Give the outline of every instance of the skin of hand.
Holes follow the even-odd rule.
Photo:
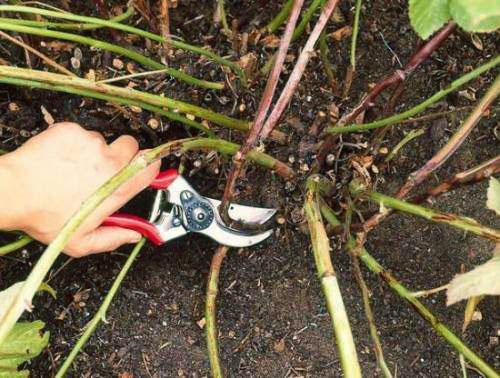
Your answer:
[[[102,135],[96,132],[87,131],[75,123],[64,122],[55,124],[45,131],[32,138],[15,151],[0,157],[0,196],[5,202],[0,205],[0,229],[23,231],[35,239],[46,244],[51,242],[71,216],[78,210],[82,203],[102,185],[130,162],[140,152],[137,141],[133,137],[125,135],[120,137],[108,145]],[[65,253],[73,257],[78,257],[101,252],[112,251],[124,244],[137,243],[142,236],[134,231],[113,227],[100,226],[104,219],[115,212],[152,182],[159,172],[161,162],[157,162],[139,173],[121,187],[95,210],[79,228],[65,248]]]

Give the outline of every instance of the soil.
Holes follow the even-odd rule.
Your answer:
[[[228,377],[340,377],[340,363],[332,337],[331,325],[316,273],[308,236],[303,232],[302,199],[304,171],[314,161],[314,152],[307,149],[317,141],[306,132],[321,110],[327,114],[334,103],[342,113],[355,104],[371,84],[405,63],[420,42],[409,26],[406,1],[364,0],[357,54],[358,67],[349,98],[341,100],[329,86],[319,57],[314,57],[280,128],[291,137],[289,145],[269,144],[267,151],[285,162],[294,157],[293,167],[301,174],[297,182],[287,183],[258,167],[250,166],[239,186],[239,202],[277,207],[287,223],[276,226],[276,236],[256,247],[231,251],[222,266],[218,304],[220,355]],[[203,330],[198,323],[203,319],[206,281],[215,242],[193,235],[157,248],[148,245],[133,266],[107,314],[105,324],[101,324],[79,356],[69,376],[80,377],[167,377],[207,377],[210,371]],[[454,275],[488,259],[493,244],[473,236],[406,215],[394,214],[370,234],[367,247],[376,258],[412,290],[430,289],[448,283]],[[50,347],[28,367],[34,377],[49,377],[54,374],[97,309],[131,249],[125,247],[117,252],[70,261],[62,255],[51,271],[50,285],[57,290],[57,300],[41,293],[35,300],[35,311],[25,319],[42,319],[51,333]],[[110,140],[123,133],[134,134],[145,148],[189,133],[175,122],[153,132],[146,125],[151,115],[144,111],[130,120],[105,103],[62,94],[0,86],[0,123],[11,129],[0,129],[0,148],[11,150],[46,127],[39,106],[44,106],[57,121],[71,120],[104,133]],[[387,362],[395,375],[406,377],[461,377],[458,354],[423,320],[382,281],[363,268],[363,273],[371,291],[374,311]],[[410,77],[395,111],[406,109],[430,96],[455,78],[496,54],[494,36],[478,35],[483,44],[478,48],[467,34],[459,30]],[[372,175],[378,190],[392,195],[410,173],[425,163],[455,130],[466,113],[457,113],[450,117],[416,125],[427,132],[404,147],[391,164],[382,170],[383,155],[374,157],[381,173]],[[356,342],[364,376],[379,376],[359,292],[341,238],[332,238],[334,262]],[[221,55],[237,59],[229,40],[212,24],[213,2],[181,0],[177,9],[171,10],[173,33],[196,45],[207,45]],[[252,119],[266,80],[259,78],[246,90],[234,84],[235,93],[202,91],[168,79],[162,92],[240,118]],[[492,131],[498,124],[498,111],[494,109],[481,122],[458,152],[421,187],[433,186],[450,175],[489,159],[499,153],[499,142]],[[464,337],[467,344],[494,367],[500,370],[500,310],[498,298],[488,297],[477,306],[483,319],[471,323]],[[467,215],[493,227],[500,227],[500,219],[485,208],[486,183],[460,188],[437,199],[432,206],[444,211]],[[220,156],[208,164],[204,153],[190,153],[182,159],[196,188],[204,194],[220,197],[231,160]],[[351,156],[365,153],[362,146],[373,134],[344,136],[341,154],[328,174],[336,180],[337,191],[330,201],[337,211],[345,201],[345,187],[352,176]],[[230,19],[240,19],[240,31],[248,31],[269,21],[278,10],[280,1],[225,1]],[[24,250],[0,259],[0,289],[25,278],[44,247],[35,243]],[[461,334],[464,302],[447,308],[443,292],[421,300],[452,330]],[[182,67],[195,76],[215,80],[225,80],[225,75],[216,65],[181,52],[171,60],[171,66]],[[470,95],[480,98],[494,76],[490,73],[471,83],[463,94],[453,93],[429,112],[475,104]],[[109,76],[123,74],[111,68],[114,56],[82,47],[81,76],[92,68]],[[337,42],[329,38],[330,58],[341,87],[349,59],[350,37]],[[392,128],[380,145],[391,150],[414,125],[408,124]],[[2,42],[1,58],[25,67],[25,53]],[[340,7],[344,19],[329,23],[328,33],[352,23],[351,2],[343,0]],[[97,14],[90,1],[70,2],[70,10],[82,14]],[[45,51],[67,67],[74,50]],[[260,44],[248,46],[262,65],[271,49]],[[384,97],[365,115],[365,120],[381,116],[388,97]],[[147,50],[143,40],[122,40],[118,43],[131,44],[158,59],[156,48]],[[137,210],[146,211],[152,193],[146,193],[135,201]],[[121,36],[101,30],[90,34],[113,41]],[[220,130],[218,135],[237,141],[243,140],[239,133]],[[364,203],[359,205],[364,214],[377,209]],[[176,166],[178,157],[166,159],[165,165]],[[295,56],[302,45],[303,39],[292,45]],[[42,69],[42,63],[32,58],[33,67]],[[19,105],[16,113],[8,105],[12,103]],[[0,236],[3,245],[10,237]],[[214,175],[214,163],[221,173]],[[247,109],[238,111],[243,102]],[[143,20],[138,25],[149,28]],[[472,369],[469,376],[479,376]]]

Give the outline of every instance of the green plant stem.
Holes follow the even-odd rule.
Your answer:
[[[333,329],[342,367],[345,377],[349,378],[354,377],[361,377],[361,371],[358,360],[355,345],[346,311],[330,255],[330,244],[322,219],[319,204],[319,193],[321,190],[321,179],[318,175],[308,178],[307,185],[307,191],[304,205],[304,209],[309,228],[315,262],[321,284],[325,297],[329,313],[331,317]]]
[[[418,205],[412,204],[402,200],[398,199],[373,191],[363,191],[362,195],[370,200],[379,204],[396,210],[415,215],[434,222],[449,225],[459,229],[473,233],[496,242],[500,242],[500,230],[490,228],[481,224],[470,218],[463,217],[452,214],[443,213]]]
[[[308,25],[317,9],[323,6],[326,2],[326,0],[313,0],[309,7],[303,12],[303,15],[299,23],[295,29],[292,38],[292,42],[293,42],[300,38],[304,33],[307,26]]]
[[[26,236],[22,236],[17,240],[13,242],[6,245],[0,247],[0,256],[3,256],[16,251],[31,243],[34,240],[28,236],[24,235]]]
[[[247,86],[247,80],[245,72],[238,64],[222,57],[205,48],[200,47],[183,42],[176,39],[170,38],[167,40],[162,36],[143,31],[143,30],[127,26],[127,32],[142,36],[146,33],[149,39],[152,35],[155,41],[164,43],[166,41],[173,47],[194,53],[208,58],[222,65],[230,68],[238,75],[244,86]],[[33,21],[20,19],[6,18],[0,18],[0,22],[10,23],[38,28],[56,28],[60,29],[59,25],[65,25],[65,24],[41,21]],[[121,30],[123,28],[116,28],[116,22],[101,20],[102,21],[98,25],[94,24],[66,24],[67,25],[82,25],[81,30],[90,30],[96,27],[109,27]]]
[[[295,0],[287,0],[285,4],[283,6],[280,11],[261,31],[264,33],[273,33],[278,30],[278,29],[287,19],[290,13],[293,6]]]
[[[223,28],[224,32],[225,32],[226,36],[230,37],[232,33],[227,20],[227,17],[225,9],[225,4],[224,0],[217,0],[218,11]]]
[[[249,122],[228,117],[197,106],[180,101],[161,96],[135,90],[130,88],[126,88],[104,84],[100,84],[86,79],[70,77],[63,75],[40,71],[0,65],[0,82],[9,82],[14,83],[13,78],[40,82],[56,86],[58,91],[67,91],[67,88],[74,88],[92,91],[136,101],[159,107],[165,107],[185,113],[194,115],[213,122],[219,125],[243,131],[249,130]]]
[[[416,130],[411,130],[394,148],[388,155],[386,159],[385,158],[385,162],[387,162],[391,161],[404,146],[411,141],[416,138],[424,134],[426,130],[420,129]]]
[[[227,155],[233,155],[237,153],[241,147],[240,145],[220,139],[197,138],[192,140],[187,141],[182,144],[182,150],[186,151],[188,150],[211,149]],[[280,176],[287,180],[293,178],[295,175],[294,171],[287,165],[271,156],[256,150],[251,150],[246,157],[251,161],[276,172]]]
[[[44,278],[59,255],[72,236],[78,228],[103,201],[111,195],[122,185],[153,162],[179,148],[183,141],[179,140],[164,144],[136,157],[128,166],[124,168],[109,180],[102,186],[82,204],[79,210],[69,219],[55,238],[41,256],[33,268],[13,301],[4,314],[0,319],[0,344],[4,341],[7,335],[25,310],[30,309],[33,296],[40,286]]]
[[[336,87],[336,79],[330,62],[328,57],[329,51],[328,45],[326,39],[326,29],[322,31],[319,39],[320,55],[321,60],[327,77],[333,89],[337,88]]]
[[[42,27],[51,29],[70,30],[75,30],[86,31],[98,29],[104,27],[103,25],[84,23],[63,23],[43,21],[38,21],[21,19],[9,18],[4,18],[0,17],[0,21],[4,22],[8,22],[16,24],[34,27]],[[133,7],[128,7],[125,12],[109,20],[110,21],[119,23],[124,21],[134,15],[135,12]]]
[[[228,252],[229,248],[225,246],[220,246],[215,253],[212,259],[207,286],[205,310],[206,330],[206,339],[211,369],[212,377],[217,378],[222,378],[223,374],[220,362],[219,354],[217,324],[216,303],[218,291],[219,276],[223,260]]]
[[[359,32],[359,25],[361,10],[362,0],[356,0],[355,11],[355,15],[354,19],[352,35],[351,40],[350,63],[353,70],[354,72],[356,69],[356,53],[357,39]]]
[[[499,378],[499,376],[492,367],[466,345],[421,302],[416,298],[412,294],[406,287],[393,277],[391,273],[378,263],[376,259],[375,260],[363,246],[358,252],[358,256],[368,269],[383,279],[395,293],[403,299],[426,321],[432,326],[434,330],[448,342],[457,352],[462,354],[477,368],[488,378]],[[321,210],[323,217],[334,227],[342,226],[340,222],[333,211],[327,205],[322,205]],[[347,244],[347,249],[352,249],[356,248],[357,242],[351,237]]]
[[[476,78],[485,72],[500,64],[500,56],[497,56],[484,64],[454,81],[447,87],[437,92],[427,99],[416,106],[408,110],[390,117],[369,123],[364,124],[335,127],[328,127],[325,132],[332,133],[341,133],[364,132],[389,125],[393,125],[422,112],[431,105],[435,103],[450,93],[456,90],[470,81]]]
[[[73,362],[95,330],[101,321],[105,321],[107,311],[112,301],[119,289],[130,268],[145,244],[146,239],[142,238],[140,242],[135,245],[135,246],[118,275],[115,279],[110,289],[99,308],[89,323],[87,324],[84,332],[75,345],[61,367],[59,369],[56,375],[56,378],[60,378],[64,377]]]
[[[186,83],[208,89],[214,89],[219,90],[224,88],[224,84],[211,82],[195,78],[181,71],[171,68],[167,68],[162,64],[144,56],[144,55],[123,47],[103,41],[98,40],[80,35],[40,28],[35,28],[27,26],[14,24],[6,22],[0,22],[0,30],[6,30],[52,38],[66,40],[87,45],[92,47],[109,51],[129,58],[147,67],[158,70],[163,68],[171,76]]]

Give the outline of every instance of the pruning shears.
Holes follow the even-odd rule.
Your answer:
[[[104,221],[103,225],[120,227],[137,231],[156,245],[160,245],[183,236],[191,232],[199,233],[209,237],[219,243],[231,247],[248,247],[260,243],[272,235],[273,230],[255,233],[234,229],[224,223],[218,209],[221,202],[217,200],[201,196],[176,169],[170,169],[160,173],[149,187],[157,190],[149,220],[130,214],[115,214],[109,217]],[[262,225],[272,218],[277,211],[273,209],[231,204],[228,211],[229,219],[245,224]]]

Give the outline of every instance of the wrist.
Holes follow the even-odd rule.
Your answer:
[[[0,157],[0,230],[4,230],[8,231],[15,230],[21,230],[23,227],[23,213],[24,215],[23,205],[20,200],[21,198],[22,186],[18,179],[19,170],[16,171],[15,165],[11,154],[8,154]]]

